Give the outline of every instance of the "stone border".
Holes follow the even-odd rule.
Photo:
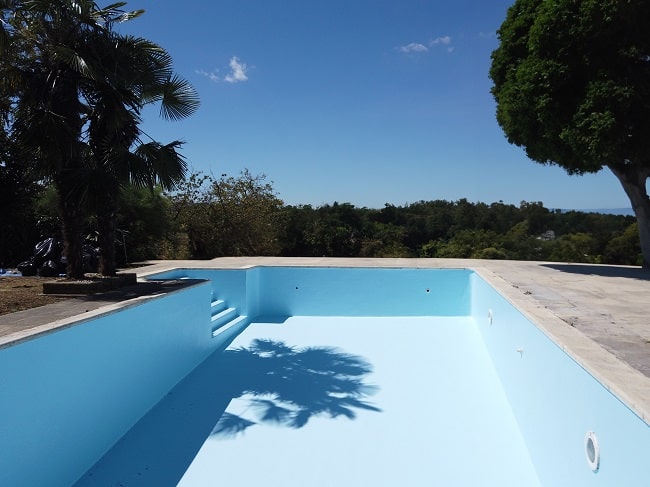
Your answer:
[[[108,277],[103,276],[91,277],[81,280],[65,279],[43,282],[43,294],[50,295],[85,295],[111,291],[126,286],[137,284],[137,273],[123,273],[116,276]]]

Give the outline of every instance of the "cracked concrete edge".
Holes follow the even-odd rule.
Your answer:
[[[472,269],[489,283],[512,305],[581,367],[591,375],[644,421],[650,425],[650,379],[640,372],[618,358],[599,344],[579,331],[538,301],[531,294],[527,294],[500,275],[486,267],[476,266]]]

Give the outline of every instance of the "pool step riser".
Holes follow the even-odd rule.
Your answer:
[[[236,308],[226,308],[211,317],[211,320],[213,328],[217,328],[221,326],[225,323],[235,318],[239,315]]]
[[[225,309],[227,308],[225,301],[218,299],[216,299],[211,302],[211,316],[214,316]]]
[[[225,334],[232,329],[246,326],[248,323],[248,317],[244,315],[244,316],[237,315],[234,319],[228,321],[221,324],[217,327],[213,329],[212,334],[213,338]]]
[[[216,337],[239,325],[244,326],[247,324],[247,316],[240,316],[236,308],[229,308],[226,302],[213,295],[211,305],[211,316],[212,336]]]

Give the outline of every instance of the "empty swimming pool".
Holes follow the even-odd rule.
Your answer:
[[[475,273],[467,270],[300,268],[279,268],[226,270],[178,270],[153,276],[158,279],[204,279],[188,290],[116,314],[105,330],[91,323],[67,329],[67,337],[45,336],[42,350],[65,346],[64,342],[84,343],[77,329],[92,328],[84,339],[113,348],[124,364],[117,378],[147,369],[129,385],[114,384],[119,393],[94,419],[120,425],[123,431],[94,449],[104,453],[65,474],[79,485],[255,485],[448,485],[473,486],[638,485],[650,472],[644,457],[650,442],[649,427],[533,325]],[[154,381],[161,385],[139,402],[139,412],[128,406],[139,385]],[[155,358],[143,365],[141,354],[159,354],[183,366],[156,365]],[[77,441],[93,442],[93,436],[74,429],[74,415],[58,428],[77,432]],[[174,349],[188,345],[198,366],[183,361],[186,353],[173,357]],[[136,343],[111,340],[111,329],[117,334],[131,334]],[[7,462],[9,480],[20,480],[21,471]],[[3,413],[20,418],[17,408],[5,407]],[[149,336],[158,332],[168,337],[157,342]],[[182,327],[165,324],[169,316]],[[132,350],[134,359],[128,359],[124,347]],[[97,380],[90,369],[85,380]],[[39,345],[28,341],[15,348]],[[130,323],[124,329],[116,328],[118,322]],[[68,462],[82,462],[68,453]],[[120,424],[110,416],[126,417]],[[165,383],[158,375],[172,376]]]

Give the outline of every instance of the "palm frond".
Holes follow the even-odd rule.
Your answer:
[[[120,15],[120,16],[115,19],[115,21],[119,23],[123,23],[138,17],[145,13],[145,9],[140,9],[135,11],[125,12]]]
[[[54,53],[56,58],[64,63],[76,72],[90,79],[94,80],[96,76],[94,71],[81,55],[76,51],[66,46],[59,45],[54,47]]]
[[[52,2],[49,0],[27,0],[23,2],[23,4],[25,9],[31,11],[45,12],[49,11],[52,6]]]
[[[160,185],[163,190],[173,190],[179,183],[183,181],[187,171],[187,163],[184,157],[177,151],[182,145],[183,141],[174,141],[168,144],[164,145],[157,142],[151,142],[142,144],[136,148],[135,155],[140,159],[141,163],[139,168],[136,172],[134,165],[132,169],[132,182],[136,185],[146,182]]]
[[[173,61],[169,53],[163,48],[148,40],[131,36],[116,36],[111,47],[107,46],[112,56],[111,63],[114,67],[114,77],[129,85],[133,90],[137,91],[143,105],[162,99],[161,88],[173,74]]]
[[[115,11],[120,9],[124,6],[127,5],[127,2],[117,2],[102,8],[101,10],[106,11]]]
[[[160,115],[167,120],[177,120],[189,117],[199,109],[200,101],[198,93],[190,83],[177,75],[173,75],[165,84],[162,93],[163,93],[161,102]]]

